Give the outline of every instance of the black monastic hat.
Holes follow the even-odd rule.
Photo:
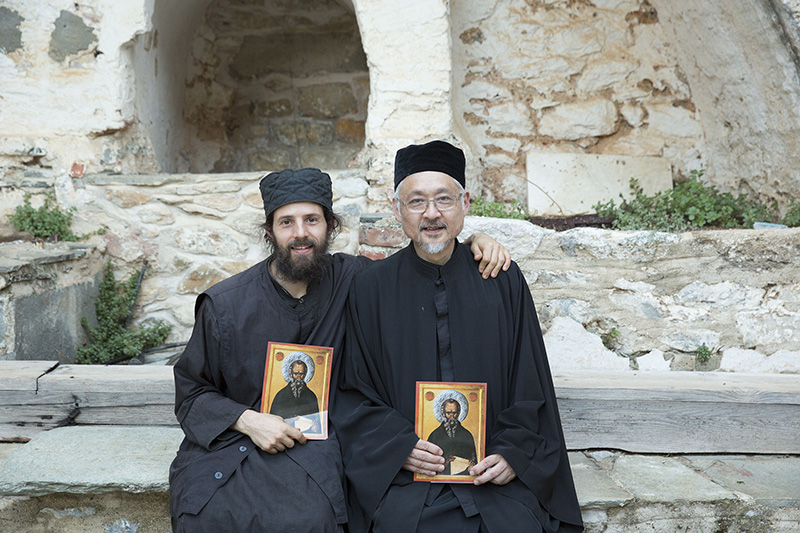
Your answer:
[[[314,202],[332,211],[332,186],[330,176],[316,168],[304,168],[299,170],[287,169],[280,172],[273,172],[262,178],[259,185],[264,205],[265,214],[268,218],[279,207],[296,202]]]
[[[462,150],[446,142],[437,140],[421,145],[411,145],[397,151],[395,159],[394,175],[395,189],[404,178],[416,173],[426,171],[437,171],[442,172],[454,178],[464,187],[465,183],[465,157]]]

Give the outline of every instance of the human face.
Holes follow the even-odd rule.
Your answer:
[[[303,365],[298,363],[294,363],[292,367],[291,372],[292,378],[296,380],[304,380],[306,373],[305,369]]]
[[[274,211],[271,236],[275,254],[278,273],[291,281],[311,281],[306,278],[309,272],[319,270],[313,266],[319,262],[319,257],[327,252],[328,230],[322,207],[314,202],[296,202],[280,207]]]
[[[459,413],[459,407],[457,403],[453,402],[446,402],[444,406],[444,414],[447,419],[454,419],[458,417]]]
[[[393,202],[395,216],[402,225],[405,233],[413,242],[416,252],[422,259],[435,264],[445,264],[449,259],[455,245],[455,239],[462,230],[464,219],[469,209],[469,192],[459,198],[460,192],[457,184],[453,178],[444,173],[436,171],[424,171],[406,177],[398,187],[399,203],[396,197]],[[421,213],[411,213],[401,204],[416,198],[432,200],[443,195],[452,196],[460,199],[452,210],[440,211],[433,202],[429,201],[425,211]]]

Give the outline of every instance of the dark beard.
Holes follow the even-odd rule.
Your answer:
[[[279,277],[290,282],[302,282],[310,284],[321,279],[330,258],[328,254],[328,240],[316,245],[312,239],[297,239],[289,242],[285,248],[272,241],[274,263]],[[293,246],[305,246],[306,244],[312,247],[311,257],[292,257],[290,249]]]
[[[292,379],[289,384],[290,385],[290,389],[294,398],[297,399],[299,398],[302,391],[306,385],[305,381],[302,379]]]
[[[442,423],[447,434],[449,438],[454,438],[455,436],[456,429],[460,424],[459,420],[454,418],[455,419],[445,419]]]

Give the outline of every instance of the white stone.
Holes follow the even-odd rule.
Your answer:
[[[527,153],[526,168],[528,179],[528,208],[530,212],[543,215],[567,215],[594,212],[593,205],[610,200],[618,201],[620,193],[626,198],[631,198],[630,179],[635,177],[646,195],[672,189],[672,174],[669,161],[659,157],[639,157],[585,154],[564,154],[536,152]]]
[[[578,90],[583,93],[592,93],[612,87],[624,80],[629,74],[635,70],[635,65],[627,62],[617,61],[611,61],[598,64],[586,68],[579,79],[577,85]]]
[[[552,322],[551,326],[544,338],[551,370],[554,373],[578,370],[614,370],[623,371],[631,369],[629,359],[618,356],[604,346],[599,336],[592,334],[585,330],[581,324],[569,318],[563,317],[555,317]]]
[[[364,197],[369,189],[369,185],[365,179],[361,178],[343,178],[334,180],[333,181],[333,188],[335,192],[346,198],[357,198]]]
[[[719,371],[754,373],[800,373],[800,351],[780,350],[768,356],[756,350],[749,350],[733,348],[723,351]]]
[[[680,304],[691,305],[698,303],[706,303],[715,308],[726,307],[733,307],[738,310],[759,308],[765,291],[761,289],[756,289],[728,281],[710,285],[702,282],[696,281],[680,290],[675,296],[675,301]]]
[[[664,359],[664,352],[656,349],[636,359],[639,371],[670,371],[670,361]]]
[[[621,278],[614,282],[614,287],[622,290],[634,292],[651,293],[655,289],[654,285],[643,282],[634,282]]]
[[[640,127],[644,121],[644,110],[640,106],[627,103],[620,106],[620,113],[629,125],[635,128]]]
[[[697,138],[702,136],[703,131],[698,121],[694,112],[681,107],[674,107],[670,105],[655,105],[646,105],[648,116],[645,121],[649,126],[650,130],[669,137],[686,138]]]
[[[587,137],[596,137],[611,134],[614,130],[617,118],[617,109],[611,101],[604,99],[595,99],[587,101],[564,104],[545,111],[539,124],[539,133],[556,139],[575,140]]]
[[[594,310],[588,302],[577,300],[573,298],[551,300],[543,310],[552,317],[551,319],[557,317],[567,317],[580,324],[585,324],[599,318],[598,312]]]
[[[763,347],[783,347],[800,346],[800,314],[792,313],[779,309],[775,312],[753,311],[744,311],[737,314],[736,323],[744,346]]]
[[[488,119],[493,132],[509,134],[530,135],[533,133],[534,127],[529,115],[529,111],[526,105],[522,103],[515,103],[511,102],[492,106],[488,109],[489,116]]]
[[[663,318],[660,308],[660,302],[651,296],[635,293],[623,292],[625,293],[613,294],[609,296],[610,300],[623,309],[631,310],[636,315],[642,318],[659,320]]]
[[[687,353],[695,352],[701,345],[705,344],[707,348],[711,349],[719,347],[720,333],[716,331],[711,330],[693,329],[685,328],[681,331],[674,332],[662,338],[662,342],[668,346],[676,350]]]

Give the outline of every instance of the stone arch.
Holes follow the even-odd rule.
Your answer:
[[[272,170],[287,167],[313,166],[330,169],[343,168],[363,149],[369,87],[369,74],[355,14],[345,0],[286,0],[263,2],[244,0],[196,0],[190,4],[168,0],[155,0],[152,10],[152,30],[135,43],[134,65],[137,91],[137,117],[150,138],[163,172],[235,172]]]

